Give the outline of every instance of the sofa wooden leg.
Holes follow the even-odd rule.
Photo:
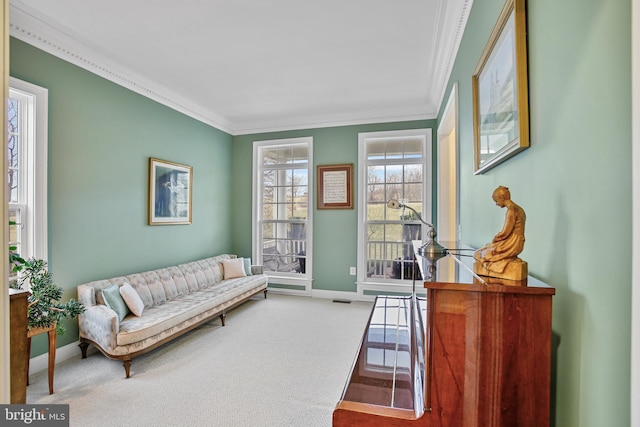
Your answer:
[[[221,316],[219,316],[223,327],[224,325],[225,327],[225,323],[226,313],[224,312],[219,315]]]
[[[127,378],[131,377],[130,376],[131,359],[124,359],[123,361],[123,365],[125,369],[126,377]]]
[[[81,341],[79,344],[79,346],[81,350],[82,356],[81,358],[84,359],[87,357],[87,351],[89,344],[85,342]]]
[[[267,291],[269,290],[265,289],[264,292],[264,297],[266,300],[267,296]]]

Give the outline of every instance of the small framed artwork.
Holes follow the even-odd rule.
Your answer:
[[[353,209],[353,164],[339,164],[335,165],[321,165],[317,166],[317,209]]]
[[[525,0],[507,0],[472,77],[474,142],[475,174],[481,174],[529,147],[529,125],[526,25]]]
[[[192,224],[192,167],[153,158],[149,158],[149,204],[148,215],[149,225],[180,224]]]

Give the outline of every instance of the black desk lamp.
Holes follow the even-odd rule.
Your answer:
[[[427,234],[429,240],[417,249],[418,254],[433,261],[434,261],[447,255],[447,249],[440,244],[435,240],[437,233],[433,224],[425,222],[417,211],[411,207],[394,199],[390,199],[387,203],[387,207],[393,209],[407,208],[416,214],[418,218],[421,222],[429,227],[429,230]]]

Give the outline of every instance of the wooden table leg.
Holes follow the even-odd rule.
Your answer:
[[[56,328],[54,327],[48,331],[49,350],[48,351],[48,372],[49,390],[50,394],[54,394],[54,371],[55,367],[56,347],[56,343],[57,337]]]
[[[48,338],[48,376],[49,390],[50,394],[54,394],[54,386],[53,388],[54,378],[55,360],[56,352],[57,330],[55,324],[48,326],[29,329],[27,333],[27,385],[29,385],[29,366],[30,358],[31,340],[33,336],[47,332]]]
[[[28,336],[27,341],[27,346],[26,355],[27,359],[26,378],[26,384],[28,387],[29,383],[29,371],[30,363],[31,343],[31,336]]]

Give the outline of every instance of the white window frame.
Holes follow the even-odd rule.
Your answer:
[[[420,129],[359,133],[358,138],[358,240],[357,248],[358,252],[357,258],[358,272],[356,281],[358,298],[362,300],[374,300],[375,294],[388,292],[411,293],[413,288],[411,281],[406,280],[401,282],[397,280],[391,280],[380,278],[368,278],[366,274],[367,256],[366,238],[367,186],[367,168],[368,164],[366,152],[366,143],[384,140],[411,137],[418,137],[423,138],[423,192],[422,217],[427,223],[432,223],[432,174],[433,170],[432,161],[432,130],[428,128]],[[423,224],[421,236],[427,236],[427,228]]]
[[[279,293],[287,293],[310,296],[312,291],[313,273],[313,215],[315,195],[314,189],[315,185],[313,169],[313,137],[292,138],[258,141],[253,142],[253,182],[252,197],[253,201],[252,218],[252,257],[255,264],[263,264],[261,247],[262,243],[262,179],[263,173],[261,152],[264,148],[283,147],[294,145],[306,144],[308,151],[307,171],[308,175],[308,206],[306,236],[306,258],[305,273],[285,274],[287,273],[265,272],[269,278],[270,290]],[[284,285],[290,287],[277,287],[277,285]]]
[[[21,226],[23,230],[20,245],[20,254],[24,258],[34,257],[48,261],[47,198],[48,128],[48,89],[11,77],[9,83],[9,93],[11,98],[19,98],[22,106],[20,114],[23,118],[20,131],[23,137],[19,144],[21,148],[19,185],[22,185],[22,203],[14,205],[21,210]]]

